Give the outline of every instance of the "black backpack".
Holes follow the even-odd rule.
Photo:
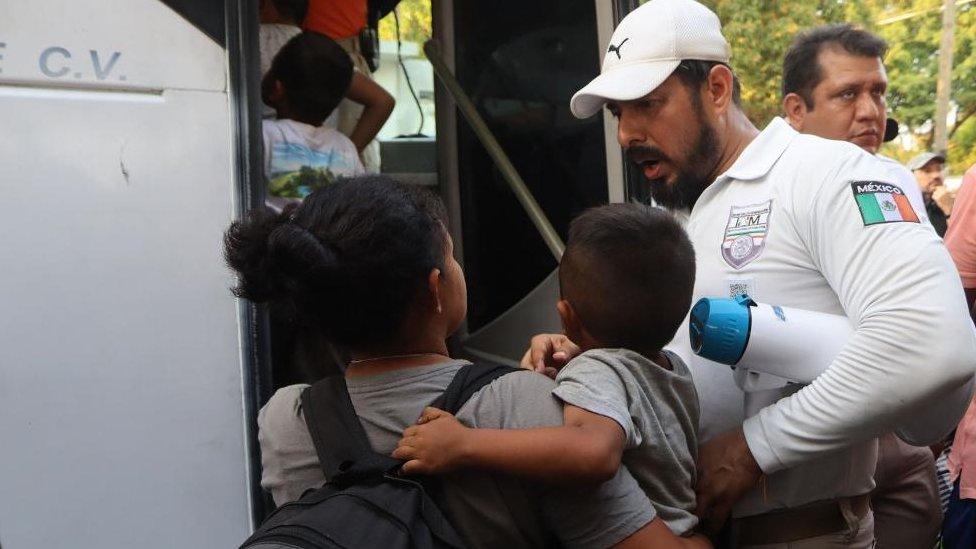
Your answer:
[[[241,549],[400,548],[425,548],[451,549],[464,547],[461,540],[418,480],[398,476],[397,472],[402,462],[373,451],[352,405],[343,376],[324,378],[305,390],[301,398],[306,420],[322,468],[329,481],[322,487],[305,493],[299,500],[285,504],[272,513],[252,536],[242,545]],[[445,392],[432,405],[455,414],[473,394],[498,377],[517,370],[511,367],[483,364],[472,364],[461,367]]]

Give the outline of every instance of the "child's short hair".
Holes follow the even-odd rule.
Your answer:
[[[629,203],[623,203],[594,208],[586,211],[570,224],[568,245],[559,268],[560,285],[563,298],[569,301],[586,330],[606,348],[626,348],[643,352],[657,352],[673,338],[690,308],[695,277],[695,254],[688,236],[671,214],[662,209]]]
[[[270,0],[273,4],[275,9],[281,16],[289,19],[297,25],[301,26],[307,14],[309,5],[309,0]]]
[[[266,77],[281,82],[288,106],[302,122],[320,126],[338,105],[348,90],[353,75],[353,66],[348,54],[333,40],[324,35],[312,32],[303,32],[286,43],[276,55]]]

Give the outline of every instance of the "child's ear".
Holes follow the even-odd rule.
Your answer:
[[[570,302],[564,299],[560,299],[556,305],[562,324],[564,334],[571,340],[575,342],[579,341],[578,337],[581,332],[581,326],[579,318]]]
[[[267,105],[276,109],[284,97],[284,88],[280,80],[267,75],[262,81],[261,89],[262,101]]]
[[[442,279],[440,270],[434,267],[428,275],[428,288],[430,297],[433,305],[437,313],[441,313],[443,310],[443,306],[440,294],[441,292],[441,285]]]

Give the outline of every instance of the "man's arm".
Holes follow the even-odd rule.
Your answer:
[[[965,290],[966,303],[974,322],[976,322],[976,165],[967,171],[963,178],[963,182],[958,192],[948,230],[945,236],[945,244],[957,268]]]
[[[394,109],[395,101],[393,97],[374,81],[357,71],[353,71],[353,75],[349,88],[346,93],[347,98],[365,107],[355,127],[349,137],[360,153],[376,136]]]
[[[560,427],[503,430],[499,429],[470,429],[460,424],[451,414],[435,408],[426,408],[418,425],[408,427],[393,454],[395,458],[407,460],[401,469],[408,474],[439,474],[462,468],[486,469],[549,482],[574,483],[601,483],[613,477],[619,468],[625,441],[623,429],[612,419],[569,405],[564,407],[564,425]]]
[[[925,408],[940,407],[941,421],[911,433],[899,433],[919,445],[939,440],[965,411],[971,392],[957,389],[971,381],[976,354],[976,342],[963,302],[959,279],[944,246],[935,235],[915,222],[873,223],[860,212],[852,183],[859,181],[891,182],[874,158],[853,155],[817,186],[796,188],[790,205],[798,234],[813,260],[837,295],[855,328],[854,334],[825,372],[813,383],[746,420],[743,427],[748,446],[763,471],[769,473],[800,464],[900,427]]]

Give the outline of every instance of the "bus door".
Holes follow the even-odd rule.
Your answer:
[[[434,34],[444,60],[523,179],[558,235],[565,240],[570,220],[589,207],[623,200],[623,165],[612,119],[599,116],[580,121],[572,116],[568,103],[573,94],[597,74],[618,13],[627,8],[617,1],[574,2],[541,0],[514,6],[506,2],[434,2]],[[438,88],[438,141],[442,187],[452,218],[455,242],[460,242],[469,291],[467,333],[463,335],[463,351],[472,357],[511,363],[519,360],[532,334],[561,331],[555,304],[558,297],[557,254],[549,249],[474,130],[454,109],[455,102],[442,83]]]

